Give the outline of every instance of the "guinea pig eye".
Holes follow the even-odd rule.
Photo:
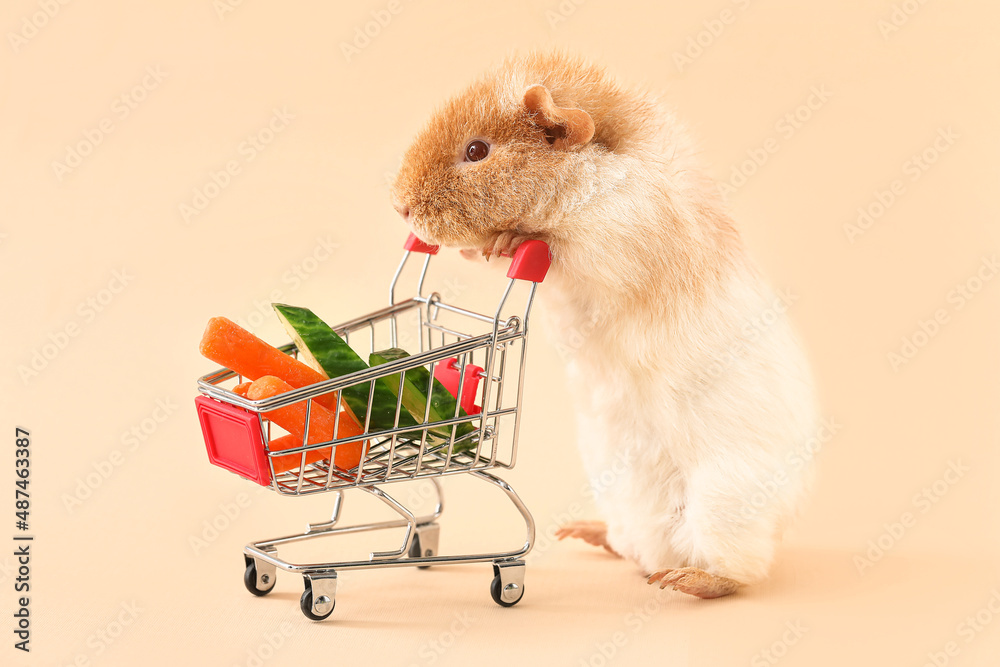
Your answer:
[[[490,151],[490,145],[481,140],[473,140],[466,146],[465,153],[465,160],[471,162],[477,162],[487,157]]]

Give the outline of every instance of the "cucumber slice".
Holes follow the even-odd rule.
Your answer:
[[[426,392],[431,377],[426,367],[420,366],[406,371],[402,392],[402,404],[419,422],[423,420],[428,400]],[[433,382],[433,386],[428,419],[430,423],[455,417],[456,400],[436,378]],[[391,348],[386,350],[372,353],[369,360],[372,367],[410,356],[406,351],[398,348]],[[455,440],[478,430],[471,422],[464,422],[457,425]],[[450,439],[452,426],[430,427],[429,432],[441,438]],[[393,393],[399,395],[399,374],[394,374],[384,379]],[[455,443],[455,451],[474,448],[476,443],[465,441]],[[468,416],[464,409],[459,409],[459,416]]]
[[[282,304],[274,303],[273,307],[284,327],[297,346],[302,360],[329,378],[335,378],[369,367],[350,345],[309,309]],[[370,433],[394,428],[397,398],[386,379],[380,379],[375,382],[369,428]],[[369,399],[370,384],[366,382],[343,389],[343,398],[363,427]],[[415,426],[418,422],[405,410],[400,410],[398,426],[403,427]],[[418,433],[400,433],[400,437],[421,437]]]

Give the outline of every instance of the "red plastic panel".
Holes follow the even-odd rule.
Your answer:
[[[439,250],[439,246],[431,245],[427,244],[422,241],[414,234],[410,233],[408,238],[404,245],[404,249],[411,252],[419,252],[432,255],[436,255]]]
[[[481,413],[481,408],[475,404],[478,393],[478,387],[483,369],[473,364],[467,364],[464,381],[461,406],[467,414],[471,415]],[[438,363],[435,367],[435,377],[456,399],[458,396],[458,390],[461,379],[461,369],[458,365],[457,358],[453,357]]]
[[[197,396],[195,401],[209,459],[211,463],[265,486],[270,485],[270,472],[266,453],[263,446],[264,439],[258,416],[252,412],[203,396]]]
[[[507,274],[509,278],[532,281],[537,283],[543,281],[551,262],[551,255],[547,244],[539,240],[528,240],[521,243],[515,252]]]

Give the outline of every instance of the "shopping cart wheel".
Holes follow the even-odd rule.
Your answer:
[[[524,595],[524,577],[525,565],[524,561],[493,562],[494,576],[490,590],[492,597],[497,604],[507,607],[517,604]]]
[[[306,617],[315,621],[323,621],[331,615],[335,607],[335,598],[337,581],[335,572],[328,572],[321,575],[305,575],[305,589],[300,599],[300,609]]]
[[[418,526],[409,550],[408,554],[409,558],[431,557],[437,554],[440,525],[436,523],[432,523],[421,526]],[[420,565],[417,569],[427,569],[430,565]]]
[[[273,590],[276,579],[276,568],[272,565],[265,563],[261,565],[259,570],[257,562],[253,558],[245,557],[247,565],[244,575],[244,583],[248,591],[257,596],[264,596]]]

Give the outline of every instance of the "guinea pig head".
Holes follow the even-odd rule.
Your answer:
[[[586,148],[594,136],[595,125],[589,113],[568,103],[556,104],[550,90],[541,84],[525,86],[496,75],[477,82],[438,110],[407,150],[392,189],[393,205],[416,235],[428,243],[462,248],[493,249],[498,239],[544,238],[550,228],[551,202],[575,155]]]

